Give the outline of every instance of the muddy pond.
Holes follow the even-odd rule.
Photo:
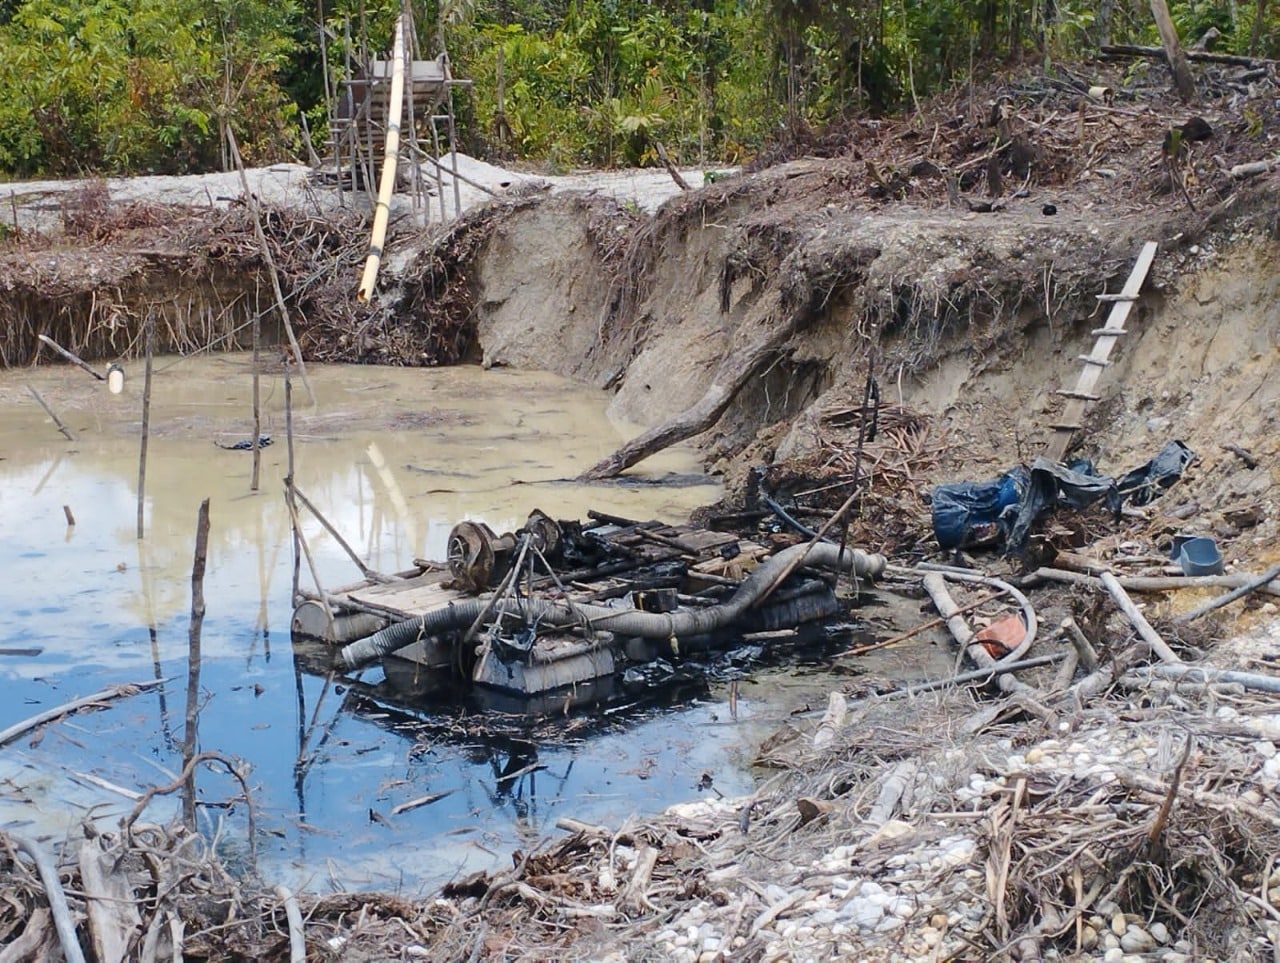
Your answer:
[[[419,895],[464,872],[508,867],[511,853],[556,833],[556,818],[617,822],[707,793],[744,794],[757,783],[749,762],[756,743],[798,706],[820,705],[833,682],[822,667],[799,659],[769,666],[727,657],[631,702],[535,726],[468,705],[405,705],[382,699],[381,668],[367,668],[353,684],[332,684],[313,670],[321,655],[290,643],[292,560],[289,516],[282,495],[286,464],[283,375],[277,365],[261,372],[264,447],[259,491],[250,492],[252,453],[233,447],[252,436],[250,357],[228,355],[155,360],[142,539],[136,533],[143,366],[128,364],[124,391],[116,396],[80,369],[60,365],[0,372],[0,729],[112,684],[166,680],[150,689],[51,724],[0,748],[0,825],[59,839],[90,818],[112,827],[143,791],[172,781],[181,767],[193,555],[198,506],[209,497],[211,522],[203,641],[199,746],[246,762],[262,874],[300,889],[379,889]],[[535,507],[555,518],[584,518],[588,509],[678,523],[720,495],[715,480],[702,478],[693,450],[674,449],[645,463],[623,482],[585,486],[565,481],[614,449],[625,431],[606,418],[606,394],[545,374],[468,368],[422,370],[308,366],[314,401],[295,374],[293,382],[296,484],[374,570],[394,573],[418,558],[442,558],[448,532],[461,519],[481,519],[498,532],[515,530]],[[199,773],[201,828],[233,859],[245,848],[247,815],[234,782],[210,768]],[[351,559],[315,519],[304,515],[302,527],[326,588],[359,580]],[[875,671],[897,675],[928,675],[916,649],[882,655]],[[159,797],[147,814],[162,821],[177,812],[177,798]],[[61,435],[30,389],[60,417],[73,439]]]

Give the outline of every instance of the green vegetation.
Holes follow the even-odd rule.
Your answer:
[[[845,0],[694,0],[413,0],[419,55],[434,56],[444,35],[458,75],[475,81],[457,100],[466,148],[484,156],[514,156],[555,166],[652,164],[659,143],[684,162],[739,161],[780,134],[821,126],[856,113],[895,110],[949,84],[1030,58],[1050,63],[1094,50],[1101,40],[1157,43],[1146,0],[1107,4],[1072,0]],[[0,81],[8,94],[0,103],[0,173],[11,175],[196,171],[226,167],[224,129],[230,124],[249,163],[296,156],[305,113],[318,148],[325,135],[324,58],[335,77],[345,69],[343,37],[367,37],[373,49],[386,50],[399,3],[392,0],[173,0],[0,0]],[[1177,0],[1170,5],[1179,30],[1188,43],[1213,26],[1223,34],[1216,49],[1269,56],[1280,54],[1280,13],[1266,1]],[[322,56],[317,18],[324,20],[326,42]]]

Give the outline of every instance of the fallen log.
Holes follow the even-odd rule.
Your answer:
[[[1189,60],[1249,67],[1258,67],[1278,62],[1273,60],[1207,51],[1185,49],[1181,52]],[[1145,46],[1125,44],[1107,44],[1100,47],[1100,52],[1106,57],[1143,57],[1163,60],[1167,59],[1165,48],[1158,46]]]
[[[95,693],[49,709],[0,731],[0,747],[45,723],[73,713],[85,707],[101,707],[108,701],[134,695],[170,681],[166,678],[133,683],[118,684]]]
[[[1240,164],[1229,169],[1229,176],[1235,180],[1239,180],[1266,173],[1280,166],[1280,157]]]
[[[704,396],[690,408],[673,418],[642,433],[579,476],[580,481],[602,480],[612,478],[648,457],[713,426],[728,407],[739,390],[773,359],[793,333],[791,325],[785,325],[769,333],[762,338],[725,356],[717,370]]]

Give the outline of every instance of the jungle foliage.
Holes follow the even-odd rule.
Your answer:
[[[483,156],[516,157],[557,167],[652,163],[659,143],[683,162],[739,161],[773,139],[861,114],[893,111],[952,83],[1031,60],[1048,63],[1089,53],[1105,40],[1158,43],[1147,0],[845,0],[693,0],[413,0],[417,50],[432,58],[446,41],[456,75],[475,82],[456,96],[466,148]],[[231,126],[249,163],[295,157],[303,134],[299,114],[308,117],[316,148],[323,153],[327,89],[350,67],[349,46],[388,49],[398,0],[163,0],[0,0],[0,78],[8,94],[0,103],[0,171],[11,175],[197,171],[226,167],[224,128]],[[1280,53],[1280,15],[1268,0],[1176,0],[1170,4],[1181,35],[1191,41],[1213,26],[1222,34],[1217,49],[1273,57]]]

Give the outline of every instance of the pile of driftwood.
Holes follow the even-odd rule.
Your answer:
[[[928,537],[928,511],[921,498],[921,489],[944,447],[930,432],[928,419],[920,413],[893,404],[874,408],[875,426],[863,426],[863,408],[856,406],[831,407],[821,412],[816,422],[816,444],[810,453],[770,468],[761,485],[764,503],[793,530],[811,535],[851,493],[857,492],[853,507],[847,514],[849,543],[866,546],[894,557],[911,551]]]
[[[971,84],[931,99],[906,119],[856,119],[832,128],[816,139],[797,141],[794,154],[784,149],[766,152],[756,169],[805,155],[857,161],[838,171],[842,183],[852,194],[876,201],[944,204],[980,213],[998,212],[1010,198],[1053,188],[1096,186],[1111,210],[1140,207],[1156,195],[1175,195],[1193,207],[1211,205],[1230,195],[1238,182],[1276,168],[1268,143],[1280,122],[1274,100],[1280,76],[1274,61],[1191,50],[1199,100],[1188,106],[1170,90],[1161,48],[1109,46],[1092,62],[1057,64],[1040,76]],[[1214,115],[1213,125],[1200,114]]]

